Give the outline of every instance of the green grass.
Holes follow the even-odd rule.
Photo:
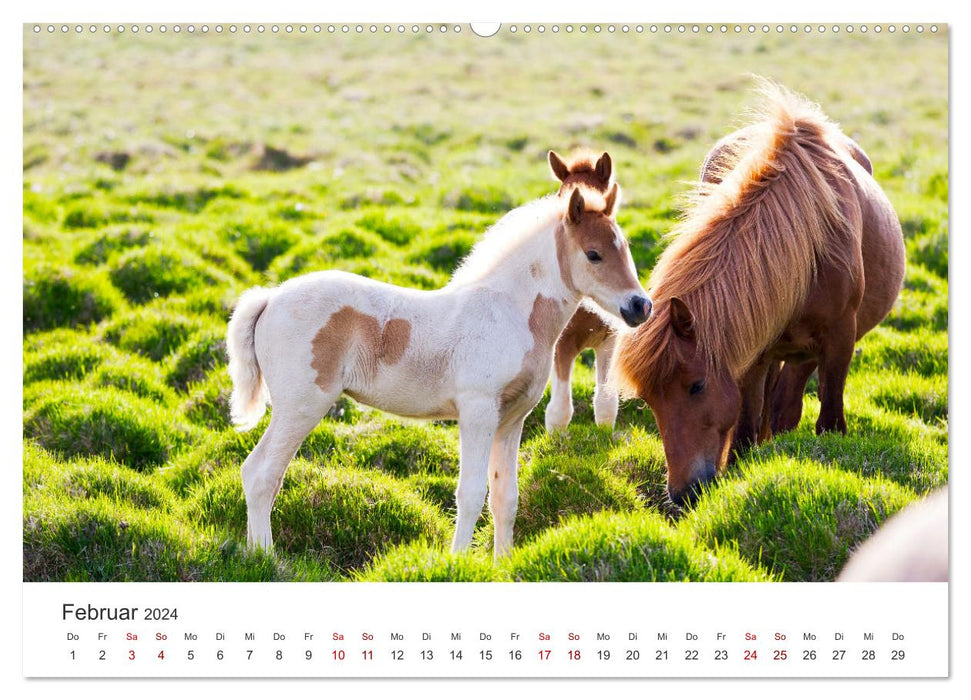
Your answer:
[[[948,481],[948,276],[947,35],[680,36],[602,35],[395,36],[274,36],[48,35],[25,30],[23,235],[24,571],[25,580],[383,580],[431,581],[636,580],[832,580],[849,551],[895,511]],[[484,511],[469,554],[449,554],[458,463],[456,424],[406,422],[343,399],[300,447],[272,516],[278,549],[271,555],[248,553],[239,469],[269,421],[241,435],[229,423],[225,333],[235,298],[249,285],[273,285],[305,272],[335,268],[418,289],[439,288],[485,229],[510,208],[555,191],[545,153],[580,146],[609,151],[625,197],[618,217],[643,278],[656,261],[704,155],[752,103],[748,73],[765,74],[811,97],[865,149],[902,222],[909,263],[904,288],[888,318],[858,344],[845,392],[849,434],[815,436],[816,382],[811,381],[800,426],[744,455],[687,514],[679,517],[666,500],[664,452],[652,414],[638,401],[624,403],[614,431],[593,425],[593,353],[583,352],[575,367],[574,423],[566,433],[548,436],[542,426],[547,396],[526,420],[520,462],[520,505],[513,554],[493,565],[491,517]]]

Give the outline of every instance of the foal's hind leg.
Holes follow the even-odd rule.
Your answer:
[[[324,396],[312,406],[296,408],[286,405],[274,405],[269,426],[256,447],[242,465],[242,479],[247,508],[247,545],[268,550],[272,549],[272,539],[270,515],[275,498],[279,492],[286,469],[300,445],[309,433],[319,422],[336,398],[338,393],[328,399]]]
[[[619,404],[619,397],[615,388],[609,384],[608,379],[615,346],[616,335],[610,332],[595,350],[596,376],[596,384],[594,396],[594,414],[596,424],[613,426],[616,420]]]

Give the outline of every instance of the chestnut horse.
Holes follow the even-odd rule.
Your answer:
[[[558,340],[555,351],[550,401],[546,409],[545,424],[548,431],[565,428],[569,424],[573,414],[571,376],[576,357],[585,349],[593,349],[595,358],[596,382],[593,402],[595,422],[600,425],[614,426],[619,406],[619,397],[616,389],[608,379],[617,336],[617,326],[603,315],[581,304]],[[574,154],[567,163],[551,150],[550,162],[553,172],[562,183],[559,193],[563,193],[571,183],[581,182],[605,193],[611,182],[610,158],[605,152],[595,168],[589,154]],[[706,156],[701,169],[700,178],[703,183],[719,184],[722,173],[731,169],[732,161],[742,151],[741,144],[756,135],[755,124],[738,130],[721,139]],[[854,159],[872,176],[872,166],[868,157],[854,140],[843,135],[845,145]],[[805,370],[786,365],[783,369],[782,382],[793,387],[788,393],[794,398],[798,385]],[[773,426],[776,432],[799,423],[799,415],[789,415],[787,420]],[[604,170],[601,163],[605,160],[608,167]],[[797,405],[801,412],[801,394]]]
[[[678,505],[694,501],[701,485],[713,479],[729,460],[730,454],[798,424],[806,382],[818,365],[820,412],[815,431],[846,431],[842,394],[855,342],[887,315],[901,288],[906,261],[900,224],[889,200],[849,147],[847,138],[813,105],[781,88],[767,85],[765,117],[730,149],[711,184],[702,184],[669,246],[661,255],[650,279],[655,311],[648,323],[620,340],[613,375],[625,395],[642,397],[654,412],[666,452],[669,496]]]
[[[613,424],[617,415],[618,395],[612,385],[606,381],[614,346],[615,324],[593,305],[581,303],[557,341],[551,384],[551,392],[545,415],[546,428],[550,431],[569,425],[573,412],[571,389],[571,377],[575,359],[584,348],[595,348],[596,387],[594,398],[595,419],[598,424]],[[583,184],[605,194],[612,184],[612,160],[606,151],[596,161],[592,153],[581,150],[573,152],[566,161],[553,151],[549,152],[550,167],[554,175],[561,183],[558,193],[561,197],[575,185]]]
[[[554,343],[584,295],[634,325],[644,321],[651,308],[614,217],[618,194],[616,184],[605,196],[578,185],[568,199],[551,196],[521,207],[502,218],[471,251],[446,287],[435,291],[409,290],[339,271],[316,272],[292,279],[273,289],[254,288],[242,294],[228,328],[229,371],[233,379],[232,418],[242,430],[253,427],[272,400],[273,409],[269,426],[242,467],[250,546],[272,548],[270,513],[288,465],[301,443],[342,393],[384,411],[415,418],[459,420],[460,462],[453,552],[469,546],[488,491],[495,531],[495,557],[503,555],[511,547],[518,500],[518,451],[524,419],[542,396],[550,371]],[[598,261],[591,261],[591,251],[603,251]]]

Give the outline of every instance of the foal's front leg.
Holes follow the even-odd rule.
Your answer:
[[[550,399],[545,412],[545,425],[548,432],[567,428],[572,418],[573,412],[571,379],[574,363],[580,351],[575,338],[568,328],[560,337],[556,345],[555,350],[551,384]]]
[[[486,498],[490,455],[498,424],[498,415],[494,400],[464,404],[459,407],[460,461],[460,472],[456,491],[457,513],[456,527],[451,550],[457,552],[467,548],[471,543],[475,525],[481,513]]]
[[[605,425],[613,427],[616,421],[619,405],[619,396],[617,390],[610,384],[608,380],[615,347],[616,337],[615,333],[609,333],[599,346],[595,347],[596,383],[594,397],[594,413],[596,425]]]
[[[492,449],[489,466],[489,503],[494,525],[494,558],[497,560],[509,552],[513,542],[513,531],[518,505],[518,452],[523,426],[523,418],[510,425],[504,425],[497,434]]]

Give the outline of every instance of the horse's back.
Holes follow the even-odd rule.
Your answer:
[[[710,150],[703,161],[700,173],[700,177],[703,182],[715,184],[720,182],[724,173],[732,169],[740,155],[744,152],[745,142],[755,136],[759,125],[753,124],[737,130],[721,138]],[[873,173],[872,162],[863,149],[851,138],[840,132],[841,139],[831,145],[837,150],[849,155],[856,162],[869,174]]]

